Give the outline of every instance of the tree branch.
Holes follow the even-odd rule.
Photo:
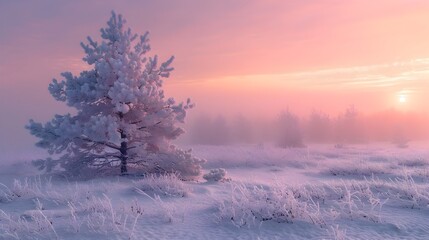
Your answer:
[[[107,154],[101,155],[93,154],[93,157],[96,158],[102,158],[107,159],[105,158],[110,158],[114,157],[112,158],[118,158],[119,160],[120,156],[113,154]]]
[[[136,129],[140,130],[150,127],[148,126],[143,126]],[[161,123],[163,121],[160,121],[151,126],[152,127],[157,125]]]
[[[82,140],[85,141],[93,143],[101,144],[116,150],[120,150],[120,147],[114,144],[106,142],[98,141],[91,140],[90,138],[84,137],[77,137],[77,138]]]

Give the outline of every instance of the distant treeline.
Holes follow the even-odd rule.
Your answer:
[[[223,145],[237,143],[251,143],[274,142],[283,147],[301,147],[308,143],[336,143],[340,144],[361,143],[376,141],[403,142],[429,139],[429,119],[427,115],[415,113],[392,110],[383,111],[372,114],[361,114],[354,106],[350,106],[338,115],[331,116],[321,111],[314,111],[308,116],[300,117],[288,110],[281,112],[276,119],[268,120],[261,120],[249,119],[242,115],[229,118],[219,115],[212,117],[202,114],[191,121],[187,127],[189,143],[198,144]]]

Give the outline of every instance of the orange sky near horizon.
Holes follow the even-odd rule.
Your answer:
[[[330,114],[335,115],[343,111],[350,105],[355,105],[361,112],[368,113],[390,109],[427,113],[427,95],[429,88],[429,80],[425,80],[429,74],[429,59],[420,59],[415,62],[403,62],[391,64],[354,67],[350,68],[328,69],[318,71],[296,72],[281,74],[253,75],[240,75],[209,79],[198,81],[167,82],[166,91],[182,99],[186,98],[187,94],[191,93],[192,98],[196,103],[200,103],[216,113],[223,112],[229,114],[240,113],[255,116],[266,114],[273,117],[282,110],[288,109],[301,115],[307,115],[313,110],[320,110]],[[403,68],[396,73],[398,68]]]

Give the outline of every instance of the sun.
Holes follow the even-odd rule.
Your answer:
[[[399,99],[398,99],[400,103],[404,103],[407,102],[407,98],[406,95],[399,95]]]

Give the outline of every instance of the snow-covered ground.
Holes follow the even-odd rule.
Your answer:
[[[227,172],[225,180],[207,182],[203,177],[197,182],[182,182],[175,175],[138,177],[113,177],[81,181],[68,180],[59,176],[40,175],[28,162],[1,165],[0,171],[0,239],[429,239],[429,145],[425,143],[416,143],[405,149],[386,144],[341,146],[325,145],[310,145],[306,148],[292,149],[282,149],[267,145],[227,146],[193,146],[195,156],[206,157],[205,174],[211,169],[224,168]]]

